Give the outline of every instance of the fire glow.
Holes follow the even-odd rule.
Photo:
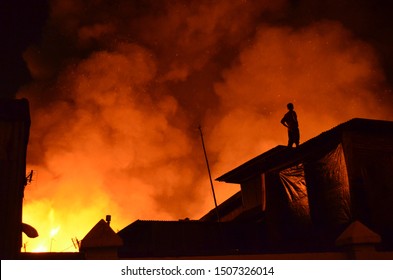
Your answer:
[[[293,102],[300,120],[301,142],[353,117],[390,119],[393,115],[383,99],[384,78],[374,51],[367,43],[357,39],[338,22],[320,21],[298,29],[288,26],[274,26],[257,20],[262,13],[280,13],[285,7],[286,1],[261,1],[257,4],[240,1],[194,1],[188,6],[173,1],[160,1],[157,15],[148,10],[137,11],[130,1],[119,1],[119,7],[84,6],[80,1],[52,1],[51,15],[46,28],[55,32],[47,32],[41,45],[28,48],[24,57],[36,82],[21,90],[17,96],[30,99],[32,124],[28,152],[28,170],[35,170],[36,176],[25,191],[23,220],[36,228],[41,236],[35,239],[24,238],[27,251],[76,251],[71,239],[82,239],[93,226],[108,213],[113,217],[111,226],[116,232],[137,219],[197,219],[214,207],[197,126],[203,128],[213,176],[217,177],[237,165],[277,145],[286,143],[286,132],[279,122],[286,109],[286,103]],[[219,204],[238,190],[238,186],[215,184]],[[55,33],[62,34],[61,41],[54,40]]]

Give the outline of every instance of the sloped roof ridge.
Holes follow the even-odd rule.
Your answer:
[[[81,249],[87,248],[98,247],[103,247],[122,246],[122,240],[102,218],[86,235],[81,242]]]
[[[393,121],[361,118],[353,118],[331,128],[306,141],[299,146],[299,148],[293,149],[289,148],[286,146],[279,145],[257,156],[226,173],[215,179],[215,180],[230,183],[239,183],[240,178],[239,175],[243,177],[243,179],[248,178],[241,175],[248,173],[250,169],[258,167],[259,169],[263,165],[270,165],[269,160],[274,159],[279,161],[279,159],[284,160],[288,158],[293,158],[293,155],[302,155],[304,156],[317,148],[320,149],[324,149],[340,141],[343,130],[359,130],[368,132],[377,131],[382,128],[386,129],[387,128],[393,127]]]
[[[385,120],[374,119],[364,118],[352,118],[345,122],[339,124],[327,130],[322,132],[314,137],[309,139],[300,145],[303,146],[308,145],[308,144],[313,142],[317,139],[320,139],[326,137],[331,134],[340,133],[344,130],[368,130],[366,131],[373,130],[377,130],[380,126],[389,125],[393,125],[393,121]]]

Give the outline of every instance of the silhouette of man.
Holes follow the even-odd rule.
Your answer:
[[[281,121],[281,122],[284,126],[288,128],[288,147],[292,147],[294,143],[297,148],[299,146],[300,134],[298,124],[297,115],[295,111],[294,110],[294,106],[291,102],[287,104],[288,111],[284,116]]]

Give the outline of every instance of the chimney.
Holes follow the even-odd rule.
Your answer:
[[[106,221],[108,225],[110,225],[111,219],[111,215],[106,215]]]

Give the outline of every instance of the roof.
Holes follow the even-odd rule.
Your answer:
[[[341,246],[357,244],[377,244],[381,242],[381,236],[376,233],[366,226],[359,221],[355,221],[349,225],[341,234],[336,241],[336,245]]]
[[[256,174],[276,169],[284,168],[297,162],[301,162],[308,157],[316,156],[320,153],[330,149],[341,141],[342,141],[342,135],[344,131],[360,131],[364,133],[388,133],[393,134],[393,121],[377,120],[354,118],[331,129],[303,143],[297,148],[288,148],[290,147],[280,145],[250,160],[217,178],[216,180],[231,183],[235,183],[239,184],[246,181]]]
[[[235,209],[241,208],[242,206],[242,196],[241,191],[239,191],[226,200],[219,205],[218,204],[217,210],[215,207],[202,217],[201,216],[200,221],[217,221],[217,211],[218,209],[219,216],[220,218],[224,216],[229,215]]]
[[[81,249],[99,247],[118,247],[124,245],[121,239],[103,219],[101,219],[88,233],[83,239],[81,243]]]
[[[253,223],[229,222],[206,222],[198,220],[162,221],[149,221],[137,220],[117,233],[123,240],[124,246],[120,247],[118,252],[120,257],[161,257],[200,256],[239,252],[248,252],[260,249],[255,241],[260,235],[260,225]]]

